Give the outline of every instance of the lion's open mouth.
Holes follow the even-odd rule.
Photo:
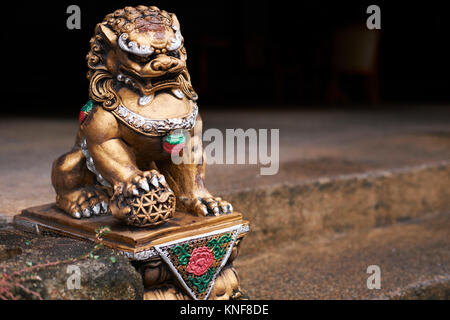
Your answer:
[[[178,72],[176,75],[172,74],[169,75],[169,74],[163,76],[152,78],[143,79],[141,78],[145,83],[149,83],[153,86],[155,86],[162,83],[166,83],[176,81],[177,77],[179,74]]]
[[[159,90],[170,88],[179,88],[180,84],[179,77],[180,73],[168,73],[162,76],[156,77],[142,77],[138,75],[134,72],[128,69],[123,66],[119,66],[119,73],[117,76],[117,80],[126,84],[138,90],[144,95],[149,95],[154,93]]]

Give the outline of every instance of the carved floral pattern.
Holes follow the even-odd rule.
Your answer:
[[[209,248],[205,247],[201,247],[199,248],[195,248],[193,251],[186,270],[188,272],[198,276],[205,274],[212,265],[214,261],[214,257]]]
[[[163,255],[167,257],[170,265],[172,265],[185,284],[196,298],[201,299],[207,298],[217,274],[221,269],[225,262],[233,246],[233,240],[237,231],[221,233],[172,245],[163,251]]]

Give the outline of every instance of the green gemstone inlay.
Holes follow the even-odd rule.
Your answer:
[[[179,133],[177,134],[170,134],[165,137],[165,141],[170,144],[174,145],[178,144],[185,143],[186,139],[184,135],[185,134]]]
[[[93,107],[93,103],[92,100],[89,100],[81,109],[81,111],[88,113],[90,112]]]

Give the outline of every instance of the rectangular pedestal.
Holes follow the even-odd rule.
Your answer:
[[[242,214],[236,212],[231,214],[211,217],[201,217],[183,212],[176,212],[173,218],[164,224],[153,228],[140,228],[129,226],[110,215],[95,216],[87,219],[74,219],[63,212],[52,203],[23,210],[21,214],[14,217],[14,223],[16,227],[25,231],[41,234],[52,233],[82,239],[95,241],[95,229],[106,226],[112,230],[104,236],[103,245],[123,252],[132,260],[146,260],[157,254],[153,246],[176,241],[182,239],[213,233],[223,230],[239,228],[241,236],[248,231],[248,222],[242,219]]]

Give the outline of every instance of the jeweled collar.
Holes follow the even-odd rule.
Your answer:
[[[173,118],[157,120],[146,118],[130,110],[121,104],[115,109],[112,112],[118,119],[132,129],[142,134],[149,136],[164,136],[174,130],[179,129],[191,130],[195,126],[195,122],[198,114],[198,108],[195,102],[193,102],[193,109],[191,113],[181,118]]]

